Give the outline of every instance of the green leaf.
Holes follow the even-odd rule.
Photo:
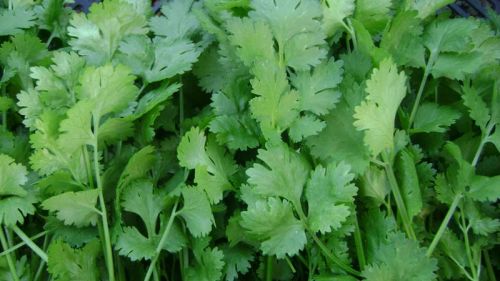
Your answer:
[[[154,34],[158,36],[163,36],[172,39],[190,38],[199,28],[199,24],[198,20],[192,11],[194,7],[193,0],[175,0],[163,3],[161,10],[162,16],[155,16],[150,19],[150,27]]]
[[[486,64],[490,58],[483,56],[477,52],[470,52],[472,53],[458,54],[450,53],[440,54],[432,68],[432,74],[434,78],[443,77],[447,77],[451,79],[463,80],[467,77],[476,73],[480,70],[482,66]]]
[[[115,246],[118,251],[120,255],[129,257],[131,261],[136,261],[144,259],[150,260],[155,254],[158,239],[154,239],[148,238],[143,235],[138,231],[136,227],[124,227],[121,233],[119,233],[118,238]]]
[[[419,214],[422,209],[423,205],[423,201],[419,183],[419,180],[416,168],[414,159],[408,150],[405,149],[400,152],[398,162],[397,171],[397,175],[399,175],[401,192],[407,211],[408,215],[410,219]]]
[[[298,114],[299,100],[299,96],[297,92],[290,89],[285,71],[273,63],[263,61],[255,65],[254,73],[255,77],[251,82],[253,89],[253,93],[258,96],[250,100],[250,107],[253,117],[259,121],[262,130],[265,137],[269,139],[275,140],[280,137],[278,135],[290,126]]]
[[[122,206],[125,211],[137,214],[143,221],[149,236],[152,236],[155,232],[158,217],[163,208],[164,205],[163,200],[165,199],[154,192],[152,183],[148,181],[138,181],[133,183],[132,183],[123,190],[122,197]]]
[[[64,281],[68,280],[83,281],[95,281],[100,280],[97,259],[100,253],[101,246],[98,240],[94,240],[80,249],[73,249],[67,244],[60,240],[58,240],[50,244],[48,251],[49,260],[48,265],[48,271],[53,277],[55,281]]]
[[[423,32],[423,28],[420,21],[417,17],[417,13],[413,11],[399,13],[391,22],[390,27],[383,33],[382,40],[379,46],[391,54],[397,64],[402,65],[406,65],[418,67],[423,67],[425,64],[425,50],[423,45],[421,36]]]
[[[153,82],[163,80],[185,72],[191,69],[193,63],[197,61],[200,51],[190,40],[181,40],[173,41],[170,39],[158,39],[153,41],[155,49],[154,61],[152,67],[145,72],[145,77],[148,82]]]
[[[32,10],[23,8],[12,9],[4,9],[0,10],[0,36],[13,35],[18,34],[23,32],[23,30],[31,27],[35,25],[35,14]]]
[[[437,269],[437,261],[433,258],[428,258],[425,254],[425,249],[420,247],[416,241],[406,239],[403,234],[397,233],[390,234],[386,242],[378,247],[376,250],[373,262],[368,265],[362,273],[363,277],[368,281],[395,281],[399,280],[422,281],[435,280],[436,277],[435,272]]]
[[[412,131],[414,133],[418,133],[422,132],[426,133],[437,132],[442,133],[446,131],[448,127],[455,123],[460,116],[460,112],[448,106],[440,106],[434,103],[422,103],[419,107],[415,116],[415,119]]]
[[[68,28],[68,36],[73,37],[69,42],[72,48],[87,59],[92,64],[97,65],[106,63],[110,61],[114,55],[120,43],[126,36],[135,35],[146,34],[147,30],[146,26],[147,22],[145,16],[141,14],[129,4],[123,1],[117,0],[109,0],[91,6],[89,14],[79,13],[74,13]]]
[[[132,136],[134,132],[133,124],[130,120],[123,118],[108,118],[99,128],[99,136],[98,140],[100,144],[108,145],[111,144],[118,143],[119,141],[123,141]]]
[[[376,33],[382,31],[385,25],[390,19],[390,14],[392,7],[392,0],[357,0],[356,3],[355,15],[355,19],[361,22],[367,29],[371,33]]]
[[[67,118],[61,122],[60,128],[61,134],[58,140],[59,145],[66,153],[71,154],[78,150],[83,146],[88,145],[94,145],[97,141],[92,129],[92,114],[91,112],[94,108],[92,103],[84,100],[79,102],[73,107],[67,111]]]
[[[456,19],[437,20],[432,22],[427,28],[424,34],[423,41],[424,45],[433,53],[437,54],[440,52],[463,52],[471,48],[470,35],[473,30],[477,28],[477,23],[471,19],[455,18]]]
[[[134,83],[135,78],[127,67],[120,65],[114,66],[109,64],[99,67],[86,67],[80,78],[81,86],[77,88],[77,94],[80,99],[89,99],[93,104],[92,113],[94,117],[98,119],[103,116],[110,113],[118,114],[129,107],[130,103],[134,101],[138,94],[138,90]]]
[[[469,116],[481,130],[482,132],[486,132],[486,127],[490,119],[490,111],[488,107],[484,101],[479,94],[479,92],[476,88],[467,86],[462,86],[462,98],[465,105],[469,110]]]
[[[308,203],[308,222],[311,229],[316,232],[319,231],[323,234],[329,232],[339,229],[351,213],[351,206],[354,201],[354,197],[357,193],[357,188],[351,183],[355,176],[350,173],[350,166],[344,163],[330,164],[326,169],[321,166],[316,167],[312,173],[307,185],[306,196]]]
[[[482,202],[496,202],[500,197],[500,176],[489,177],[476,175],[472,177],[467,195],[472,199]]]
[[[359,130],[365,131],[364,142],[370,149],[372,155],[376,157],[383,151],[387,149],[393,149],[394,145],[394,121],[398,108],[406,93],[406,77],[403,71],[398,74],[396,65],[390,59],[386,59],[380,63],[379,69],[374,69],[370,78],[367,82],[366,91],[368,95],[365,100],[360,105],[356,107],[354,117],[356,120],[353,125]]]
[[[296,88],[299,93],[299,108],[304,111],[309,111],[317,115],[325,115],[332,109],[339,100],[340,94],[336,89],[342,79],[343,71],[342,67],[343,65],[342,61],[335,61],[331,59],[317,66],[311,71],[303,71],[291,76],[291,83]]]
[[[186,279],[189,281],[215,281],[220,280],[222,276],[222,272],[224,265],[224,256],[222,251],[216,247],[212,249],[207,248],[202,251],[197,253],[195,251],[195,255],[197,258],[197,265],[193,267],[188,268],[187,273]]]
[[[279,258],[284,258],[285,255],[292,256],[296,255],[305,245],[307,241],[303,223],[295,217],[293,212],[292,205],[287,201],[271,197],[266,201],[259,201],[252,205],[245,211],[241,212],[242,220],[240,224],[247,230],[247,232],[261,242],[261,249],[264,255],[275,255]]]
[[[186,221],[187,227],[191,233],[195,237],[199,237],[207,235],[211,230],[212,226],[215,222],[210,206],[208,199],[203,190],[193,187],[187,187],[182,189],[182,193],[184,200],[184,205],[182,209],[178,212],[181,217]]]
[[[4,154],[0,154],[0,196],[4,197],[7,196],[16,196],[23,197],[27,195],[27,191],[22,187],[28,181],[26,168],[20,164],[16,164],[12,158]]]
[[[323,20],[323,27],[326,31],[326,34],[329,36],[335,35],[340,29],[345,28],[346,25],[343,20],[353,15],[355,5],[354,0],[327,0],[322,2]]]
[[[227,22],[226,27],[230,34],[228,38],[230,43],[236,47],[236,52],[239,57],[246,66],[251,67],[256,63],[260,61],[276,61],[277,58],[273,46],[273,35],[268,25],[262,21],[254,21],[248,18],[233,18]]]
[[[248,177],[248,182],[256,193],[262,196],[274,196],[284,198],[297,205],[300,201],[301,195],[309,173],[310,168],[307,162],[297,152],[293,151],[284,144],[280,144],[265,150],[259,149],[257,157],[265,163],[265,165],[257,163],[251,168],[246,171]]]
[[[39,20],[38,23],[39,28],[44,29],[50,31],[52,35],[59,38],[66,39],[67,36],[66,31],[69,21],[71,11],[68,7],[64,5],[64,0],[43,0],[42,4],[35,7],[35,11]]]
[[[152,169],[157,160],[155,152],[155,148],[152,146],[145,146],[134,154],[128,161],[120,176],[118,183],[118,187],[124,187],[133,181],[140,179],[147,176],[149,171]]]
[[[184,167],[191,169],[195,169],[198,165],[205,165],[208,161],[205,151],[206,138],[203,132],[196,127],[192,127],[182,138],[180,143],[177,149],[177,156],[179,160],[179,164]]]
[[[92,190],[88,190],[76,192],[66,192],[52,197],[42,202],[42,207],[46,210],[56,213],[56,217],[67,225],[74,225],[78,227],[82,227],[90,225],[96,225],[99,217],[98,211],[95,207],[98,196],[98,191],[94,189]]]
[[[326,125],[324,121],[319,120],[319,119],[312,115],[305,115],[297,119],[291,124],[289,134],[291,139],[295,142],[299,142],[304,139],[308,137],[316,135],[324,129]]]
[[[326,123],[326,127],[318,135],[308,138],[306,143],[311,149],[311,154],[316,157],[324,161],[333,161],[338,162],[343,161],[347,163],[352,167],[352,171],[358,174],[362,174],[368,166],[369,162],[369,152],[363,142],[363,133],[357,130],[353,125],[354,121],[353,115],[354,113],[354,106],[358,104],[357,102],[351,103],[346,98],[352,98],[361,99],[363,90],[357,83],[349,84],[346,89],[342,89],[345,93],[341,100],[331,112],[330,114],[324,117]]]
[[[253,252],[248,246],[238,245],[234,247],[227,247],[223,248],[224,260],[224,273],[226,281],[233,281],[238,279],[238,274],[245,274],[249,271],[251,267],[251,263],[254,259]]]
[[[391,191],[385,171],[374,166],[370,166],[366,171],[362,178],[362,182],[360,192],[362,195],[373,198],[379,206],[385,202],[385,198]]]
[[[453,0],[414,0],[410,1],[410,8],[418,12],[418,17],[422,19],[424,19],[432,15],[437,11],[442,8],[456,1]]]
[[[315,1],[285,0],[272,1],[262,0],[251,1],[251,6],[254,10],[249,13],[250,17],[258,21],[263,20],[268,23],[277,42],[280,53],[283,53],[283,57],[279,58],[284,60],[285,64],[297,70],[306,70],[313,66],[317,66],[326,55],[325,36],[321,31],[321,24],[317,19],[321,17],[321,6]]]

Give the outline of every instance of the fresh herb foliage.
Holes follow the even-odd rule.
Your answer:
[[[0,0],[0,245],[0,280],[23,281],[52,280],[69,281],[184,280],[188,281],[245,280],[377,281],[496,280],[500,267],[499,250],[500,210],[500,33],[497,16],[490,10],[489,19],[456,18],[445,8],[453,0],[161,0],[161,9],[154,14],[149,0],[105,0],[77,13],[64,0]]]

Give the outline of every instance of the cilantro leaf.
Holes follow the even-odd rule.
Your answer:
[[[23,29],[29,28],[35,25],[35,13],[30,9],[20,8],[10,10],[12,9],[0,9],[0,36],[13,35],[17,34],[22,33]]]
[[[277,42],[278,48],[283,57],[279,57],[288,65],[296,70],[306,70],[313,66],[318,65],[322,59],[326,56],[325,43],[325,34],[318,32],[321,28],[320,22],[316,19],[321,17],[321,7],[316,1],[282,0],[274,1],[256,0],[251,2],[251,6],[254,10],[249,13],[250,17],[259,20],[265,20],[269,25]]]
[[[208,199],[204,192],[198,188],[192,187],[187,187],[182,189],[182,194],[184,201],[184,205],[182,209],[178,212],[181,217],[186,221],[187,227],[191,233],[195,237],[199,237],[207,235],[211,231],[212,227],[215,222],[210,206]]]
[[[188,281],[214,281],[219,280],[222,276],[222,270],[224,266],[224,256],[222,251],[215,247],[214,249],[206,248],[201,251],[195,252],[195,256],[197,260],[197,265],[193,267],[188,268],[186,277]]]
[[[378,0],[374,1],[368,0],[356,0],[355,16],[354,14],[355,19],[359,21],[366,27],[369,32],[374,33],[380,32],[383,28],[390,18],[390,14],[392,7],[392,0]]]
[[[14,159],[4,154],[0,154],[0,196],[3,196],[0,200],[0,222],[5,225],[9,226],[14,225],[19,222],[24,223],[24,217],[29,214],[34,214],[35,210],[33,204],[37,201],[32,191],[29,192],[22,187],[27,183],[27,170],[23,165],[14,163]]]
[[[253,117],[259,121],[265,138],[276,140],[279,134],[288,128],[297,116],[299,103],[299,97],[298,93],[290,88],[284,69],[280,69],[277,65],[267,62],[259,62],[254,69],[255,78],[251,80],[253,91],[257,96],[250,101],[250,107]]]
[[[352,15],[354,11],[355,7],[355,0],[327,0],[322,2],[323,20],[323,26],[328,36],[331,36],[338,32],[338,30],[346,27],[344,20]]]
[[[61,281],[67,280],[84,281],[95,281],[100,280],[97,262],[101,247],[97,240],[94,240],[80,249],[74,249],[60,240],[58,240],[50,244],[48,251],[49,260],[48,265],[48,270],[53,276],[54,280]]]
[[[162,16],[155,16],[150,19],[150,29],[158,36],[163,36],[172,39],[190,38],[199,28],[199,24],[198,20],[192,11],[192,10],[196,4],[191,0],[173,0],[175,1],[170,1],[164,4],[161,9]]]
[[[73,225],[80,227],[91,225],[96,225],[100,212],[95,207],[98,196],[98,191],[94,189],[93,190],[89,190],[74,192],[66,192],[49,198],[42,202],[42,207],[48,211],[56,213],[56,217],[67,225]]]
[[[257,62],[262,61],[274,61],[277,59],[273,45],[273,35],[269,26],[264,21],[254,21],[249,18],[235,18],[228,21],[226,28],[231,35],[229,37],[230,42],[236,47],[236,52],[241,60],[246,66],[251,67]]]
[[[365,131],[364,142],[370,149],[373,156],[377,156],[383,151],[387,149],[393,149],[394,145],[394,121],[398,108],[406,93],[406,75],[402,72],[398,73],[396,66],[391,60],[386,59],[380,63],[379,68],[374,70],[370,78],[367,82],[366,91],[368,94],[365,101],[355,108],[354,118],[356,119],[354,126],[359,130]]]
[[[89,15],[74,13],[68,28],[68,35],[73,37],[69,42],[73,49],[83,56],[92,64],[96,65],[103,64],[110,61],[118,48],[120,42],[128,35],[135,35],[146,34],[147,30],[146,26],[147,22],[145,16],[138,13],[136,9],[131,5],[125,1],[117,0],[109,0],[91,6]]]
[[[0,154],[0,196],[16,196],[23,197],[27,195],[27,191],[22,187],[28,181],[26,168],[23,165],[14,163],[14,159],[4,154]]]
[[[253,255],[253,251],[248,247],[242,245],[238,245],[234,247],[226,247],[222,249],[224,256],[224,264],[225,280],[230,281],[237,280],[239,274],[246,274],[251,267],[251,263],[254,259]]]
[[[296,88],[299,93],[299,108],[304,111],[309,111],[317,115],[323,115],[329,112],[339,100],[340,94],[336,89],[338,85],[341,81],[343,72],[342,68],[343,64],[342,61],[335,61],[331,59],[314,68],[312,72],[306,71],[299,72],[290,78],[292,85]]]
[[[64,39],[67,37],[66,30],[69,23],[70,13],[70,9],[64,5],[64,0],[43,0],[42,4],[34,8],[35,12],[37,15],[39,28],[44,29],[50,31],[53,36]]]
[[[257,163],[252,167],[246,171],[248,177],[248,182],[256,193],[263,196],[273,196],[285,198],[294,204],[299,204],[303,189],[306,182],[310,168],[307,162],[297,153],[288,148],[284,143],[264,150],[260,149],[258,152],[258,158],[266,164],[264,165]]]
[[[422,41],[423,28],[420,21],[417,17],[417,13],[413,11],[400,13],[392,20],[389,30],[388,28],[383,34],[382,39],[380,47],[388,51],[393,57],[396,63],[400,65],[406,65],[419,67],[423,67],[425,64],[425,50]]]
[[[454,2],[454,0],[414,0],[410,1],[410,7],[414,10],[418,12],[418,17],[422,19],[424,19],[432,15],[441,8]]]
[[[240,224],[247,230],[247,232],[261,242],[260,247],[264,255],[275,255],[279,258],[284,258],[285,255],[292,256],[296,255],[306,245],[306,235],[302,222],[296,218],[293,212],[292,205],[287,201],[271,197],[265,201],[259,201],[252,205],[245,211],[241,212],[242,220]]]
[[[339,164],[331,164],[325,168],[321,166],[316,167],[312,173],[307,185],[306,192],[306,196],[309,208],[308,213],[308,221],[310,226],[313,231],[319,231],[324,234],[340,228],[352,211],[350,207],[353,203],[354,199],[358,189],[351,183],[355,176],[350,173],[350,167],[344,163]]]
[[[90,67],[86,67],[83,72],[80,78],[80,82],[81,86],[77,88],[77,94],[80,99],[89,99],[93,104],[92,113],[94,117],[98,119],[103,116],[110,113],[119,114],[128,107],[131,102],[133,102],[138,94],[138,90],[134,83],[135,77],[131,74],[129,69],[122,65],[112,66],[111,64],[107,64],[98,68]]]
[[[381,244],[376,250],[373,262],[362,272],[363,277],[368,281],[385,281],[408,280],[415,281],[434,280],[436,277],[435,272],[437,269],[437,261],[433,258],[429,258],[425,256],[425,249],[421,248],[416,241],[406,239],[403,234],[397,233],[390,234],[385,243]]]
[[[460,112],[457,111],[451,107],[447,106],[440,106],[434,103],[424,103],[420,105],[416,114],[412,132],[416,133],[423,132],[427,133],[434,132],[439,132],[441,133],[446,131],[450,125],[454,124],[460,116]]]

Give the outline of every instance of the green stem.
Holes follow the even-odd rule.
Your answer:
[[[183,136],[184,132],[183,131],[184,115],[184,95],[183,88],[181,85],[179,92],[179,130],[180,136]],[[180,77],[180,82],[182,85],[182,77]]]
[[[391,190],[394,196],[395,201],[403,223],[403,226],[409,238],[416,240],[416,236],[413,229],[404,201],[400,192],[398,184],[388,156],[384,152],[383,156],[385,164],[385,168],[389,183],[391,187]]]
[[[361,277],[361,273],[352,268],[348,265],[346,264],[332,253],[331,252],[323,242],[313,233],[311,233],[311,235],[313,239],[320,249],[324,254],[327,258],[336,264],[343,270],[355,276],[360,277]]]
[[[144,281],[149,281],[153,272],[155,268],[156,263],[159,257],[167,238],[175,218],[177,214],[178,198],[175,203],[165,229],[159,242],[155,250],[155,255],[152,260],[150,264],[144,279]]]
[[[304,212],[301,207],[300,202],[292,202],[292,203],[298,214],[300,219],[304,226],[320,249],[327,258],[331,261],[336,264],[342,269],[347,272],[351,274],[359,277],[362,275],[357,271],[350,266],[351,265],[346,264],[332,253],[324,243],[317,237],[315,232],[310,229],[307,224],[307,219]]]
[[[293,264],[288,256],[285,256],[285,260],[287,263],[289,267],[293,274],[294,273],[295,275],[296,271],[296,270],[294,266],[293,265]]]
[[[5,110],[6,111],[2,111],[2,127],[4,130],[5,132],[7,129],[7,111]]]
[[[468,231],[469,227],[466,225],[465,216],[463,209],[464,208],[460,208],[461,215],[460,213],[460,215],[462,223],[461,224],[461,229],[463,233],[466,250],[467,260],[468,258],[469,265],[473,279],[477,281],[478,279],[477,273],[475,268],[475,264],[472,257],[469,239],[468,235]]]
[[[271,254],[270,256],[267,256],[266,269],[266,281],[272,281],[273,279],[273,266],[274,258]]]
[[[492,265],[489,254],[487,250],[485,250],[484,249],[483,254],[485,261],[488,277],[490,281],[496,281],[495,273],[493,268]]]
[[[109,226],[107,218],[107,214],[102,184],[101,180],[99,164],[98,145],[98,136],[99,118],[95,118],[93,126],[94,130],[95,142],[93,146],[93,151],[95,179],[99,195],[99,202],[101,209],[102,214],[101,216],[102,220],[103,230],[105,245],[105,258],[109,281],[115,281],[114,267],[113,258],[113,254],[109,230]]]
[[[364,248],[361,235],[361,231],[359,225],[359,224],[356,213],[354,216],[355,224],[354,239],[357,256],[359,265],[361,271],[363,271],[366,265],[366,261],[364,252]]]
[[[480,158],[480,156],[484,147],[484,145],[488,142],[488,138],[490,135],[495,126],[495,123],[491,121],[487,128],[485,133],[482,135],[480,144],[475,154],[473,159],[472,164],[474,167],[476,166]]]
[[[412,129],[412,124],[414,120],[424,89],[429,75],[432,68],[435,60],[437,56],[437,52],[431,52],[429,59],[426,64],[423,76],[418,90],[416,99],[413,106],[410,116],[408,125],[408,129]]]
[[[451,204],[441,224],[430,245],[426,253],[426,257],[430,257],[438,244],[444,233],[447,228],[447,226],[453,215],[462,197],[462,195],[461,194],[457,194]]]
[[[33,280],[34,281],[38,281],[38,280],[42,274],[44,266],[46,265],[46,262],[42,261],[41,260],[39,264]],[[47,249],[48,243],[49,245],[49,240],[50,240],[48,235],[46,236],[45,236],[43,244],[43,249]]]
[[[20,281],[19,277],[18,277],[16,268],[14,263],[12,259],[11,253],[8,253],[6,256],[7,261],[10,272],[12,277],[14,281]],[[7,242],[5,234],[3,230],[4,229],[0,229],[0,241],[2,246],[4,250],[7,250],[9,248]]]
[[[24,242],[19,243],[0,253],[0,257],[1,257],[9,253],[13,252],[18,249],[27,244],[23,241]],[[47,234],[48,232],[49,231],[44,231],[42,232],[37,234],[31,237],[30,236],[30,240],[35,240]]]
[[[12,229],[21,240],[34,252],[45,262],[47,262],[48,261],[48,257],[46,253],[39,247],[16,225],[15,224],[12,228]]]

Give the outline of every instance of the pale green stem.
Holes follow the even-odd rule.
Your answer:
[[[399,189],[399,187],[391,164],[387,155],[383,154],[384,158],[386,174],[388,178],[389,183],[399,212],[406,232],[409,238],[416,240],[416,236],[411,223],[404,201]]]
[[[452,217],[459,203],[462,196],[461,194],[457,194],[451,204],[441,224],[430,245],[426,253],[426,257],[430,257],[438,244],[444,233],[447,228],[448,224]]]
[[[178,199],[175,203],[165,229],[159,242],[155,250],[155,254],[150,264],[144,279],[144,281],[149,281],[154,270],[159,257],[167,238],[174,221],[174,220],[178,213],[177,214]]]
[[[361,235],[361,231],[359,225],[358,219],[356,214],[354,214],[355,225],[354,238],[355,245],[359,266],[361,271],[364,270],[366,263],[363,244]]]
[[[343,270],[349,273],[358,277],[361,276],[360,272],[353,269],[350,265],[346,264],[340,259],[332,253],[324,243],[317,237],[315,232],[310,229],[307,224],[307,219],[304,212],[301,207],[300,202],[294,202],[293,204],[297,212],[302,223],[313,239],[325,256],[327,258],[331,261],[339,266]]]
[[[464,236],[464,240],[466,249],[466,253],[469,264],[470,269],[472,274],[473,280],[477,281],[478,279],[477,273],[475,268],[475,264],[473,259],[472,257],[469,239],[468,234],[469,226],[467,226],[465,219],[465,214],[462,207],[461,209],[460,207],[460,212],[461,212],[460,216],[462,222],[460,227],[462,231]]]
[[[272,255],[268,255],[270,256],[267,256],[266,267],[266,281],[272,281],[273,279],[273,267],[274,257]]]
[[[6,256],[7,261],[10,272],[12,277],[14,281],[20,281],[19,276],[18,278],[16,267],[12,258],[11,253],[8,253]],[[0,228],[0,241],[2,246],[4,250],[7,250],[9,248],[7,242],[5,234],[3,229]]]
[[[0,253],[0,257],[1,257],[9,253],[13,252],[18,249],[27,244],[23,241],[24,242],[19,243]],[[32,240],[35,240],[43,236],[48,233],[48,231],[44,231],[42,232],[37,234],[29,238]]]
[[[104,238],[105,242],[105,258],[109,281],[115,281],[114,268],[113,258],[113,254],[110,236],[109,230],[109,226],[107,218],[107,214],[102,183],[101,180],[99,164],[98,145],[98,136],[99,118],[95,118],[93,126],[94,130],[95,142],[93,146],[94,169],[95,171],[95,179],[98,191],[99,203],[101,208],[102,216],[101,214],[102,221]]]
[[[486,267],[488,275],[490,281],[496,281],[496,278],[494,270],[492,266],[492,265],[489,254],[487,250],[484,250],[483,253],[483,255],[485,259]]]
[[[478,148],[475,154],[473,159],[472,164],[474,167],[476,166],[480,158],[480,156],[484,147],[484,145],[488,142],[488,138],[495,126],[494,122],[491,122],[488,126],[484,135],[482,135],[480,143]]]
[[[12,228],[12,229],[21,240],[34,252],[45,262],[47,262],[48,261],[48,257],[46,253],[39,247],[16,225],[15,224]]]
[[[437,52],[431,52],[429,59],[425,67],[424,73],[418,90],[416,99],[413,106],[410,116],[408,125],[408,129],[412,129],[412,124],[414,120],[424,89],[429,75],[433,66],[435,60],[437,56]]]

